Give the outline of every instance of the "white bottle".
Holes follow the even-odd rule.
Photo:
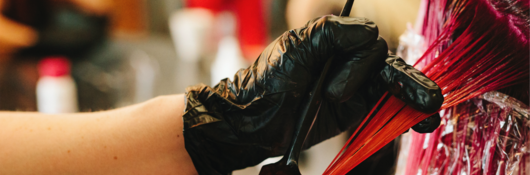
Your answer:
[[[40,78],[37,84],[36,92],[37,98],[37,107],[39,112],[52,114],[63,113],[72,113],[78,111],[77,93],[76,86],[70,75],[70,64],[69,60],[63,57],[48,57],[41,60],[38,66],[39,70]]]
[[[224,25],[220,27],[224,36],[222,38],[219,42],[217,54],[211,68],[211,86],[216,85],[220,81],[225,78],[233,78],[234,74],[240,69],[245,68],[249,65],[245,60],[241,51],[238,39],[235,36],[236,26],[236,22],[235,17],[230,13],[226,12],[221,14],[220,15],[219,20]]]
[[[206,76],[204,72],[201,68],[201,59],[209,59],[209,53],[214,52],[215,48],[214,39],[212,32],[215,19],[213,13],[209,10],[202,8],[186,8],[175,12],[170,16],[169,25],[171,35],[174,42],[177,58],[175,68],[175,88],[183,90],[187,87],[203,82],[201,79]]]

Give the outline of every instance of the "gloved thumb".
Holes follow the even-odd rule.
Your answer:
[[[388,50],[386,41],[380,37],[374,43],[365,48],[357,50],[353,50],[336,55],[338,57],[334,61],[326,79],[325,88],[325,94],[326,99],[336,102],[344,102],[351,98],[361,86],[366,86],[367,81],[366,80],[376,73],[380,72],[386,64],[385,61],[388,55]]]

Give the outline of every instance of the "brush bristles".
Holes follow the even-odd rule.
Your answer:
[[[492,0],[471,0],[449,1],[430,0],[425,20],[423,35],[432,43],[416,64],[426,75],[437,83],[442,89],[445,99],[442,109],[447,109],[484,93],[501,89],[515,87],[522,84],[528,84],[529,74],[529,60],[528,21],[525,17],[523,12],[528,12],[528,7],[518,10],[506,5],[506,1]],[[370,122],[367,117],[359,127],[366,125],[364,131],[356,131],[324,173],[325,174],[345,174],[385,145],[419,122],[430,116],[405,106],[403,102],[392,96],[387,102],[378,103],[374,109],[378,106],[383,105]],[[528,89],[518,89],[519,93],[528,94]],[[514,2],[515,5],[528,3],[520,0]],[[446,22],[442,24],[437,22],[441,20]],[[423,162],[425,166],[431,162]]]

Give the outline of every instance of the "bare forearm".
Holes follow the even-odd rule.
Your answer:
[[[157,98],[144,103],[128,107],[104,112],[52,115],[46,115],[35,113],[16,113],[10,112],[0,113],[0,165],[0,174],[148,174],[192,174],[196,172],[184,147],[184,141],[182,135],[182,124],[183,98],[182,94]]]

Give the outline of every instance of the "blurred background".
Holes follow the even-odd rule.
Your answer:
[[[237,70],[248,66],[258,57],[262,49],[285,31],[303,26],[309,20],[324,15],[340,13],[346,0],[84,0],[0,0],[0,110],[21,111],[41,111],[39,103],[54,103],[49,101],[37,100],[39,93],[47,93],[37,88],[42,79],[50,74],[41,69],[51,62],[43,63],[48,58],[62,58],[68,60],[67,66],[59,66],[68,72],[60,75],[70,76],[76,89],[73,94],[76,105],[76,111],[97,111],[115,108],[141,102],[160,95],[183,93],[186,87],[200,83],[214,85],[220,80],[227,77],[231,78]],[[399,37],[415,19],[421,0],[356,0],[351,16],[368,18],[376,22],[379,27],[380,34],[387,40],[390,50],[395,52],[399,43]],[[321,174],[342,146],[348,134],[343,134],[312,148],[304,153],[301,162],[302,174]],[[393,174],[397,149],[392,142],[380,152],[372,162],[361,166],[363,174]],[[257,174],[259,166],[235,172],[234,174]]]

